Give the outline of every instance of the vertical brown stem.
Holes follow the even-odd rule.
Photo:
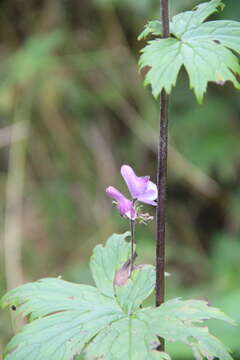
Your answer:
[[[165,251],[165,230],[166,208],[166,194],[167,172],[168,137],[168,96],[163,89],[160,99],[161,103],[160,112],[160,133],[158,153],[157,185],[158,187],[158,201],[156,219],[157,217],[156,232],[156,306],[160,306],[164,301],[164,285]],[[163,29],[163,38],[169,37],[169,17],[168,0],[160,0],[161,4],[161,18]],[[162,344],[162,351],[164,347],[164,344]]]
[[[7,289],[9,290],[23,283],[23,275],[21,254],[22,248],[22,220],[23,206],[24,184],[25,167],[26,157],[26,150],[28,131],[28,121],[20,120],[15,123],[12,127],[12,133],[9,154],[9,163],[6,187],[5,223],[4,245],[5,261],[6,281]],[[25,136],[22,140],[17,140],[20,135]]]
[[[156,225],[156,306],[160,306],[164,302],[165,290],[164,274],[165,270],[165,232],[166,210],[166,196],[167,174],[168,137],[168,96],[164,90],[162,90],[160,98],[160,133],[159,137],[158,160],[157,178],[158,196],[158,201],[156,213],[157,222]],[[161,12],[161,18],[163,30],[162,38],[167,38],[170,36],[169,29],[169,13],[168,0],[160,0]],[[160,338],[160,343],[159,350],[164,351],[165,347],[164,339]]]
[[[162,24],[162,32],[163,30],[162,37],[164,38],[168,38],[170,35],[170,29],[169,12],[169,1],[167,0],[160,0],[160,9],[161,11],[160,15]]]

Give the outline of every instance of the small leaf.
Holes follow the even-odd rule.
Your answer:
[[[219,0],[214,0],[199,5],[192,11],[188,11],[174,16],[170,25],[171,34],[174,36],[167,39],[158,39],[148,42],[148,44],[142,51],[139,63],[141,69],[146,66],[150,67],[145,79],[145,85],[151,84],[153,96],[157,98],[163,89],[169,94],[176,83],[178,73],[183,65],[189,75],[190,87],[194,89],[195,94],[199,102],[202,102],[203,96],[207,89],[208,82],[214,82],[221,85],[228,81],[232,82],[237,89],[240,89],[240,84],[236,76],[240,74],[240,67],[238,58],[232,51],[240,53],[240,23],[235,21],[213,21],[202,23],[208,16],[219,9],[223,9],[223,3]]]
[[[138,40],[140,40],[144,39],[151,34],[156,35],[161,35],[162,33],[162,23],[158,20],[153,20],[155,21],[150,21],[144,26],[144,30],[142,31],[138,37]]]

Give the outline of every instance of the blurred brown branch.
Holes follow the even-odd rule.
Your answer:
[[[14,142],[20,141],[25,139],[27,135],[26,130],[21,124],[16,123],[16,124],[11,125],[0,129],[0,148],[11,145],[13,141]]]
[[[4,243],[5,265],[5,269],[7,288],[11,289],[17,286],[23,282],[22,257],[21,258],[22,244],[22,212],[23,204],[24,182],[27,140],[29,131],[29,120],[19,120],[18,108],[16,111],[15,123],[11,130],[11,138],[9,152],[9,158],[8,173],[6,185],[5,226]]]

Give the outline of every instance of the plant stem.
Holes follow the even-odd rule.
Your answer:
[[[130,225],[131,241],[131,257],[130,274],[131,274],[133,269],[133,265],[135,258],[134,250],[135,236],[134,237],[135,233],[135,222],[134,220],[130,220]]]
[[[165,292],[165,280],[164,276],[165,270],[165,233],[166,211],[166,196],[167,174],[168,137],[168,95],[163,88],[160,98],[160,130],[158,152],[157,184],[158,190],[158,201],[156,213],[157,222],[156,225],[156,306],[160,306],[164,302]],[[167,38],[170,36],[169,29],[169,11],[168,0],[160,0],[161,12],[161,18],[163,30],[162,38]],[[165,347],[165,343],[163,338],[159,338],[160,343],[158,351],[164,351]]]
[[[161,11],[160,16],[162,24],[162,38],[168,38],[170,35],[170,29],[169,12],[169,1],[167,0],[160,0],[160,9]]]
[[[160,132],[158,152],[157,186],[158,188],[158,201],[156,215],[157,220],[156,229],[156,306],[160,306],[164,301],[165,286],[164,281],[165,259],[165,232],[166,210],[166,194],[167,172],[168,139],[168,96],[164,90],[162,90],[160,98],[161,105],[160,110]],[[168,0],[160,0],[161,10],[161,18],[163,29],[163,38],[169,37],[169,15]],[[164,344],[162,341],[162,351],[164,348]]]

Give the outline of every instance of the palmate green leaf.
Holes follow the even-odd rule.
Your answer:
[[[178,299],[170,300],[158,308],[142,308],[140,304],[153,292],[155,285],[155,270],[153,266],[147,265],[134,266],[131,276],[129,270],[130,243],[125,240],[129,233],[121,235],[114,235],[107,241],[105,246],[99,245],[95,248],[91,261],[91,268],[97,287],[74,284],[58,278],[48,278],[24,285],[7,293],[1,300],[2,307],[10,306],[15,308],[17,315],[27,316],[29,322],[18,334],[14,336],[5,349],[4,360],[71,360],[77,355],[84,355],[86,359],[93,360],[99,359],[114,360],[119,360],[123,358],[127,360],[170,360],[170,356],[166,353],[158,350],[160,336],[170,341],[182,341],[191,347],[197,359],[202,359],[206,357],[210,360],[217,356],[220,360],[231,360],[228,351],[220,341],[208,333],[207,327],[200,327],[203,320],[212,318],[232,322],[228,317],[219,310],[208,306],[206,302],[193,300],[185,301]]]
[[[186,69],[190,80],[190,87],[194,89],[195,94],[199,102],[201,103],[209,81],[222,85],[227,81],[231,81],[236,88],[240,89],[240,84],[235,75],[240,73],[240,67],[238,58],[232,51],[240,53],[240,23],[235,21],[212,21],[201,23],[211,14],[223,8],[223,3],[219,0],[213,0],[206,3],[201,4],[192,11],[181,13],[173,17],[170,26],[172,37],[168,39],[158,39],[148,42],[147,46],[143,48],[139,63],[141,68],[146,66],[150,67],[145,79],[145,85],[151,84],[154,97],[158,97],[163,88],[169,94],[173,86],[175,86],[178,74],[182,66]],[[144,36],[154,32],[149,30],[145,32]]]

